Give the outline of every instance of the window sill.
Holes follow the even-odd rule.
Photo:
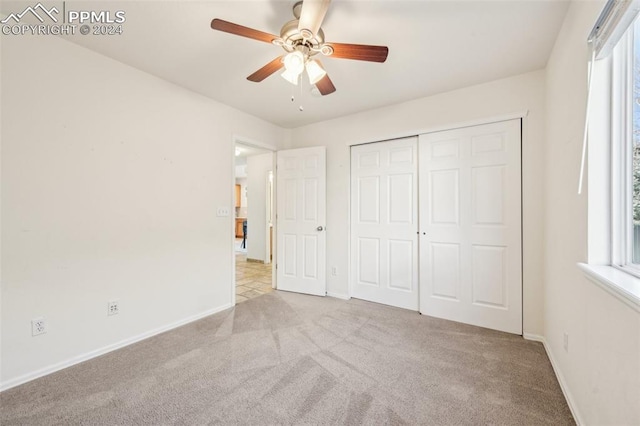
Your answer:
[[[635,310],[640,312],[640,279],[621,270],[611,266],[605,265],[591,265],[583,263],[578,263],[578,267],[584,272],[587,278]]]

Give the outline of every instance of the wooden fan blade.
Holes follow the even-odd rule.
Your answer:
[[[260,82],[274,73],[280,69],[284,67],[283,61],[282,63],[283,56],[281,56],[276,58],[252,74],[246,78],[249,80],[255,82]]]
[[[304,0],[300,14],[298,29],[299,31],[308,30],[314,36],[318,33],[328,9],[331,0]]]
[[[336,89],[327,73],[321,80],[316,83],[316,86],[320,92],[323,96],[326,95],[330,94],[336,91]]]
[[[278,38],[277,36],[257,30],[236,24],[216,18],[211,21],[211,28],[215,30],[226,32],[232,34],[241,36],[269,43]]]
[[[367,61],[378,62],[382,63],[386,61],[388,54],[388,47],[384,46],[362,45],[356,44],[334,43],[325,43],[333,48],[333,53],[329,57]]]

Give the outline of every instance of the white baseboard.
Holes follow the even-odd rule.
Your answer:
[[[344,300],[349,300],[351,297],[348,295],[339,293],[327,292],[327,296],[336,298]]]
[[[523,333],[523,338],[527,340],[535,341],[544,343],[545,341],[544,337],[543,336],[529,333],[524,332],[526,333]]]
[[[102,355],[168,331],[209,316],[227,309],[233,307],[232,303],[211,309],[175,322],[143,333],[106,346],[69,359],[23,375],[13,379],[0,383],[0,392],[4,391],[17,386],[44,376]]]
[[[584,425],[576,404],[572,396],[565,379],[553,354],[544,336],[526,333],[523,333],[523,339],[534,341],[541,342],[546,352],[560,386],[577,426]]]

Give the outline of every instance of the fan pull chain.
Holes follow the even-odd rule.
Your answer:
[[[298,83],[297,85],[293,85],[292,90],[291,98],[291,102],[295,102],[296,98],[295,94],[296,86],[298,89],[298,98],[302,99],[302,89],[301,87],[302,83],[302,79],[300,74],[298,77]],[[298,108],[300,112],[304,112],[304,108],[302,104],[301,103]]]
[[[298,95],[300,99],[300,101],[302,101],[302,89],[301,87],[303,82],[302,75],[301,73],[298,77]],[[301,102],[298,108],[301,113],[302,111],[303,113],[304,109]]]

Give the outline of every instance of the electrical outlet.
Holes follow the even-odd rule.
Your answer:
[[[45,318],[41,317],[37,318],[35,318],[31,320],[32,326],[32,336],[35,336],[43,334],[47,332],[47,328]]]
[[[108,316],[115,315],[119,313],[119,301],[117,300],[113,300],[108,302],[108,313],[107,311]]]
[[[334,265],[331,269],[331,275],[333,276],[337,276],[337,267],[335,266]]]
[[[569,335],[566,333],[564,333],[563,336],[563,345],[564,351],[568,353],[569,345]]]
[[[228,207],[218,207],[217,210],[217,216],[220,217],[228,217],[230,213],[230,211]]]

